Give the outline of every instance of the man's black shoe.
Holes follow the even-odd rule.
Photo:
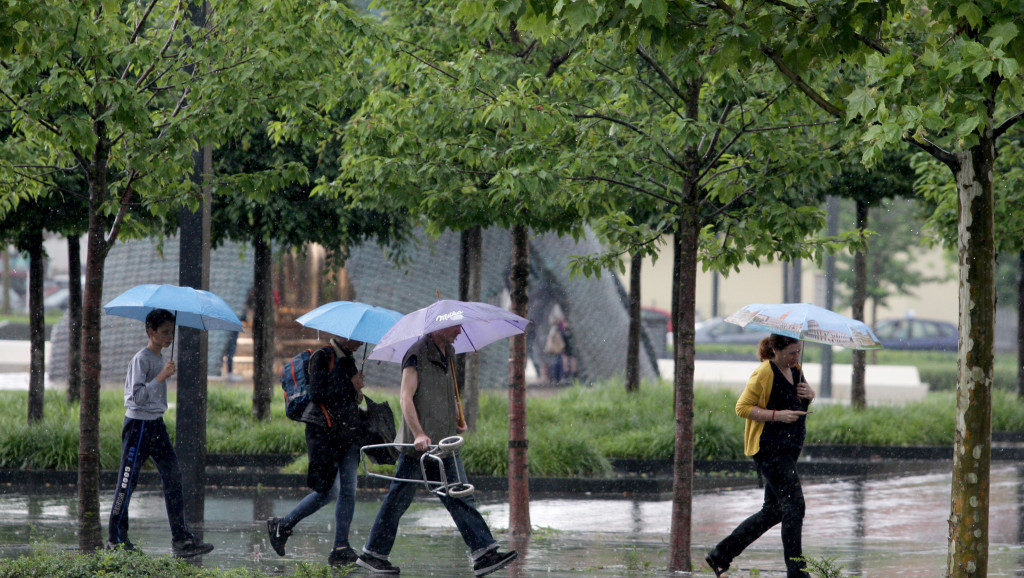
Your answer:
[[[400,574],[400,569],[392,564],[387,560],[363,553],[365,554],[358,556],[357,565],[378,574]]]
[[[215,547],[211,544],[201,542],[193,537],[180,541],[172,542],[172,552],[174,556],[181,558],[189,558],[206,554],[212,551]]]
[[[292,532],[281,527],[281,518],[273,517],[267,520],[267,524],[270,544],[275,552],[280,556],[285,556],[285,546],[288,538]]]
[[[342,566],[356,563],[359,557],[351,547],[335,548],[330,554],[328,560],[329,565],[334,566]]]
[[[481,577],[501,569],[517,558],[517,551],[501,552],[496,549],[488,552],[475,561],[474,566],[475,576]]]
[[[121,542],[113,542],[108,540],[105,546],[105,550],[113,550],[118,548],[122,548],[127,551],[131,552],[142,553],[141,549],[138,549],[133,543],[128,540],[125,540]]]

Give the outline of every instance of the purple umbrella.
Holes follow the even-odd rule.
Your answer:
[[[371,359],[401,363],[407,350],[422,336],[440,329],[460,325],[463,331],[452,344],[456,353],[475,351],[489,344],[504,338],[523,333],[530,320],[500,308],[486,303],[451,300],[440,300],[427,307],[405,315],[386,332],[367,358]]]

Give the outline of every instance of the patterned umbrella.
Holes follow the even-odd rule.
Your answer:
[[[745,328],[761,330],[802,340],[854,349],[881,349],[882,345],[871,329],[863,322],[808,303],[756,304],[747,305],[724,320]]]

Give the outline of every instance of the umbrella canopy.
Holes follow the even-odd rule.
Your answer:
[[[203,330],[223,330],[243,332],[243,326],[230,306],[220,297],[207,291],[192,288],[169,285],[145,284],[129,289],[106,304],[103,309],[107,314],[145,321],[147,314],[155,309],[165,309],[175,314],[176,325]]]
[[[422,336],[440,329],[460,325],[463,331],[452,344],[456,353],[475,351],[498,340],[524,332],[530,320],[487,303],[450,300],[439,300],[431,305],[403,316],[380,340],[368,357],[372,359],[400,363],[408,349]]]
[[[746,328],[761,330],[802,340],[855,349],[880,349],[882,345],[871,329],[863,322],[808,303],[785,303],[781,304],[749,304],[724,320]]]
[[[401,313],[388,309],[357,302],[345,301],[334,301],[320,306],[295,320],[303,326],[323,331],[346,338],[367,343],[377,343],[392,326],[402,317]]]

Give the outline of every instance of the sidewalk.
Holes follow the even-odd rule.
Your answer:
[[[901,403],[923,400],[928,392],[927,384],[921,383],[916,366],[868,365],[866,369],[866,381],[867,399],[872,403]],[[696,360],[695,365],[694,380],[696,386],[725,387],[740,393],[758,363],[753,361]],[[30,346],[28,341],[14,340],[0,340],[0,389],[26,389],[28,385]],[[831,399],[838,401],[849,401],[852,367],[848,364],[834,364],[832,370],[833,395]],[[816,363],[807,363],[804,367],[809,383],[820,384],[821,366]],[[671,379],[674,374],[674,362],[670,359],[660,359],[658,363],[662,379]],[[538,378],[529,362],[526,368],[527,383],[533,385]],[[46,360],[49,361],[49,345],[47,341]]]
[[[534,533],[528,541],[516,542],[507,535],[509,509],[503,494],[480,493],[476,500],[501,546],[520,548],[520,562],[496,577],[532,578],[713,576],[701,562],[705,551],[762,504],[763,490],[748,488],[694,494],[692,505],[691,557],[697,569],[692,573],[670,574],[666,571],[672,504],[668,499],[621,496],[611,499],[534,497],[530,503],[530,518]],[[819,483],[807,479],[803,485],[807,506],[803,537],[805,555],[817,558],[836,556],[845,576],[868,578],[931,578],[944,574],[949,510],[949,472]],[[298,562],[325,563],[333,537],[333,506],[327,506],[297,526],[282,559],[269,547],[265,519],[287,513],[306,492],[298,487],[291,490],[253,489],[241,491],[208,490],[205,502],[205,538],[217,548],[201,562],[208,567],[257,569],[278,574],[295,574]],[[470,578],[473,574],[465,547],[450,518],[437,499],[422,492],[404,517],[391,560],[406,578]],[[41,550],[69,548],[77,544],[75,489],[50,487],[27,493],[9,489],[0,495],[1,556],[15,556]],[[1024,479],[1017,467],[1006,465],[992,470],[990,529],[989,578],[1018,576],[1021,561],[1020,530],[1024,525],[1024,499],[1018,489]],[[161,491],[139,489],[132,503],[131,539],[149,555],[169,555],[170,539]],[[734,576],[784,577],[780,532],[776,526],[736,559]],[[361,547],[379,506],[379,496],[360,493],[350,536],[353,547]],[[101,491],[101,511],[108,510],[112,491]]]

